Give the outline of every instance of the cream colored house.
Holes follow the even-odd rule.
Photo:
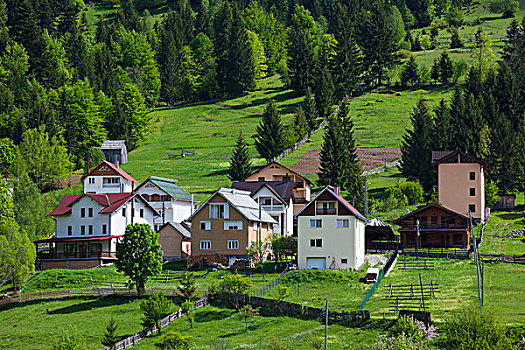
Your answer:
[[[235,189],[221,188],[209,197],[188,220],[192,223],[191,229],[192,257],[207,254],[218,254],[226,256],[229,260],[230,265],[238,258],[247,257],[247,249],[255,242],[271,242],[273,227],[277,222],[250,197],[250,192]]]
[[[333,187],[328,186],[323,190],[296,215],[298,222],[298,268],[303,269],[349,268],[360,269],[364,262],[365,248],[365,218],[351,205],[338,194]]]
[[[261,168],[242,180],[242,182],[257,181],[275,181],[286,182],[290,181],[296,183],[293,191],[294,201],[293,205],[294,211],[294,215],[298,213],[310,200],[311,196],[311,183],[310,181],[293,170],[282,165],[276,162],[272,162]]]
[[[442,206],[460,214],[466,216],[471,212],[473,218],[479,221],[486,221],[487,217],[485,207],[485,177],[484,172],[488,167],[488,162],[480,158],[473,156],[461,151],[434,151],[432,154],[432,164],[437,173],[437,183],[438,199]]]

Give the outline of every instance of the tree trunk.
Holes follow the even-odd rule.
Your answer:
[[[15,293],[17,292],[17,290],[16,277],[15,272],[12,268],[12,273],[13,285]]]

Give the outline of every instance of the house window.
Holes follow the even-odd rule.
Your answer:
[[[475,188],[470,188],[469,190],[470,196],[475,196]]]
[[[271,229],[271,225],[269,224],[267,224],[267,231],[270,231]]]
[[[89,217],[93,217],[93,208],[88,208],[88,215]]]
[[[228,240],[227,242],[227,246],[229,250],[234,250],[239,249],[239,241],[237,240]]]
[[[475,213],[475,204],[469,204],[468,208],[471,213]]]
[[[431,225],[433,226],[437,226],[438,224],[438,217],[436,216],[431,216]]]
[[[469,175],[469,179],[471,180],[475,180],[475,172],[470,172]]]
[[[458,163],[459,157],[458,159],[458,155],[454,155],[456,156],[453,156],[443,161],[443,163]]]
[[[94,184],[95,182],[95,178],[91,177],[88,179],[88,183],[90,184]]]
[[[322,248],[322,239],[310,239],[310,247],[318,248]]]
[[[224,222],[224,230],[242,230],[242,221],[226,221],[228,222]]]
[[[210,218],[214,219],[227,218],[228,218],[228,216],[226,212],[226,204],[210,204]]]
[[[200,243],[200,249],[203,250],[210,250],[211,248],[211,241],[209,240],[201,240]]]
[[[81,208],[80,215],[81,217],[85,217],[85,208]]]
[[[108,225],[104,224],[102,226],[102,234],[105,234],[103,235],[107,234],[107,226]]]
[[[342,258],[341,260],[340,258],[340,263],[343,264],[348,264],[348,259],[346,258]]]
[[[466,155],[461,154],[460,158],[460,162],[463,163],[474,163],[474,160],[469,157],[465,156]]]
[[[316,215],[335,215],[337,214],[336,209],[336,203],[335,201],[332,201],[328,202],[316,202]]]
[[[139,214],[142,219],[144,216],[144,209],[140,209]]]
[[[158,232],[159,230],[159,225],[157,224],[154,225],[154,230]]]
[[[126,217],[126,208],[122,208],[122,217]]]
[[[103,187],[110,188],[112,188],[119,187],[120,183],[120,178],[103,178]]]
[[[71,236],[72,234],[72,226],[68,226],[68,236]]]
[[[170,201],[170,196],[166,195],[161,195],[160,198],[161,201],[166,202]]]
[[[339,228],[348,228],[349,226],[349,220],[347,219],[337,219],[336,223],[336,227]]]
[[[88,227],[88,231],[89,235],[92,235],[93,233],[93,225],[89,225]]]
[[[257,230],[258,228],[258,223],[256,222],[255,221],[253,226],[254,230]]]
[[[201,220],[200,225],[201,230],[211,230],[211,222],[209,221],[202,221]]]
[[[322,228],[322,220],[320,219],[311,219],[310,222],[310,228]]]
[[[265,177],[258,177],[258,181],[265,181]]]
[[[85,235],[85,227],[83,224],[81,227],[81,235]]]

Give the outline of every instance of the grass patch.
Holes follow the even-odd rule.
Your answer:
[[[480,248],[480,254],[487,254],[524,255],[525,253],[525,236],[522,236],[514,238],[507,238],[509,232],[515,229],[523,228],[525,221],[523,212],[515,211],[499,211],[495,212],[492,212],[487,225],[485,228],[483,242]]]
[[[249,330],[245,331],[244,321],[238,316],[234,310],[210,306],[196,310],[195,321],[194,328],[190,330],[188,321],[184,319],[177,320],[168,326],[164,331],[178,331],[185,335],[189,335],[193,337],[195,349],[214,349],[213,342],[217,340],[229,343],[228,349],[266,349],[273,338],[292,345],[290,349],[306,349],[311,348],[308,342],[309,336],[324,337],[324,326],[321,322],[285,317],[269,317],[257,316],[249,321]],[[378,334],[385,334],[384,323],[375,320],[364,327],[356,328],[338,324],[329,326],[328,333],[328,345],[330,349],[346,349],[362,345],[374,343]],[[154,335],[136,345],[131,349],[155,349],[153,343],[158,337]]]
[[[0,312],[0,323],[2,331],[0,333],[0,348],[5,349],[43,350],[52,349],[53,335],[61,335],[63,331],[75,327],[78,333],[83,336],[86,349],[97,349],[102,347],[101,340],[108,321],[112,315],[119,325],[118,335],[129,336],[141,330],[140,321],[142,314],[139,308],[140,300],[109,296],[100,298],[74,298],[49,301],[37,301],[3,306]]]

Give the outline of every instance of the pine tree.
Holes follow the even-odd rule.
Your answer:
[[[40,0],[38,4],[38,18],[42,29],[46,29],[50,32],[53,32],[55,28],[55,13],[50,5],[48,0]]]
[[[353,129],[354,125],[349,112],[349,104],[345,99],[341,104],[336,117],[340,122],[341,131],[343,140],[347,154],[347,162],[346,164],[348,177],[344,189],[348,191],[353,196],[362,199],[364,194],[364,180],[362,176],[362,169],[357,154],[357,150],[353,133]]]
[[[452,34],[451,38],[450,47],[452,49],[459,48],[463,47],[463,44],[459,35],[459,32],[457,28],[453,26],[452,30]]]
[[[303,108],[299,105],[296,109],[295,111],[294,118],[294,136],[295,134],[297,140],[301,139],[307,134],[308,130],[308,126]]]
[[[118,327],[118,323],[116,323],[113,317],[112,315],[106,327],[105,333],[103,338],[101,342],[104,346],[108,347],[112,347],[113,346],[121,339],[118,335],[117,337],[116,331]]]
[[[228,92],[232,95],[237,95],[245,91],[252,91],[255,87],[255,73],[253,51],[248,39],[248,35],[245,28],[237,6],[233,6],[232,17],[233,24],[232,26],[230,40],[230,45],[228,53],[229,59],[229,65],[232,70],[232,79],[226,87]]]
[[[262,157],[267,160],[268,163],[272,161],[284,150],[286,143],[284,130],[281,121],[281,117],[277,109],[275,102],[271,100],[266,108],[261,121],[257,127],[256,132],[257,133],[255,142],[257,150]]]
[[[339,118],[331,118],[328,123],[323,139],[323,143],[320,155],[320,166],[318,176],[318,186],[324,186],[329,185],[337,187],[345,188],[348,181],[349,169],[348,165],[349,161],[348,157],[348,153],[345,146],[344,139]]]
[[[452,124],[448,106],[443,98],[439,104],[434,110],[434,127],[433,140],[432,144],[433,146],[433,150],[452,150],[452,141],[455,137],[456,130]]]
[[[405,64],[403,70],[401,74],[401,82],[403,86],[408,86],[406,85],[410,84],[413,86],[418,85],[420,80],[418,66],[413,56],[411,56]]]
[[[439,64],[437,59],[434,59],[434,61],[431,70],[431,79],[435,82],[433,83],[437,83],[439,79]]]
[[[79,12],[78,5],[74,2],[70,0],[66,0],[66,4],[63,7],[58,19],[57,29],[57,33],[59,36],[63,36],[68,33],[75,34],[78,28],[78,16]]]
[[[192,303],[197,299],[197,293],[196,295],[197,288],[196,284],[195,277],[190,271],[186,271],[183,277],[180,281],[180,285],[177,287],[178,291],[177,296],[178,301],[178,305],[181,306],[184,302],[188,301]]]
[[[364,27],[364,32],[362,36],[361,46],[364,54],[364,64],[371,75],[372,79],[377,79],[377,84],[381,85],[385,71],[394,63],[394,53],[396,50],[396,46],[393,40],[394,35],[389,23],[385,8],[380,0],[375,0],[372,5],[370,11],[365,20]]]
[[[434,180],[433,169],[431,163],[433,125],[431,116],[425,102],[421,99],[411,115],[412,130],[407,130],[404,136],[401,151],[402,151],[401,168],[403,175],[412,181],[417,180],[423,187],[425,191],[429,191],[433,188]]]
[[[213,41],[214,43],[215,54],[217,65],[217,80],[219,87],[223,92],[227,90],[227,86],[232,80],[231,74],[230,59],[229,53],[230,51],[230,39],[233,23],[231,6],[229,2],[223,2],[219,7],[214,17],[213,23],[214,31]]]
[[[232,155],[230,159],[230,163],[228,171],[228,178],[232,181],[240,181],[247,177],[251,172],[252,163],[250,153],[245,139],[240,132],[235,145],[233,148]]]
[[[304,108],[305,118],[307,122],[308,126],[308,133],[316,129],[318,125],[318,114],[315,100],[311,90],[308,86],[306,93],[303,104],[304,104]]]
[[[449,82],[453,75],[453,66],[450,58],[447,52],[443,52],[440,57],[438,62],[438,66],[440,81],[443,84],[449,84]]]
[[[316,104],[318,111],[318,115],[322,118],[329,115],[332,106],[334,102],[334,86],[332,76],[326,64],[320,70],[316,79],[315,90],[315,98]]]

